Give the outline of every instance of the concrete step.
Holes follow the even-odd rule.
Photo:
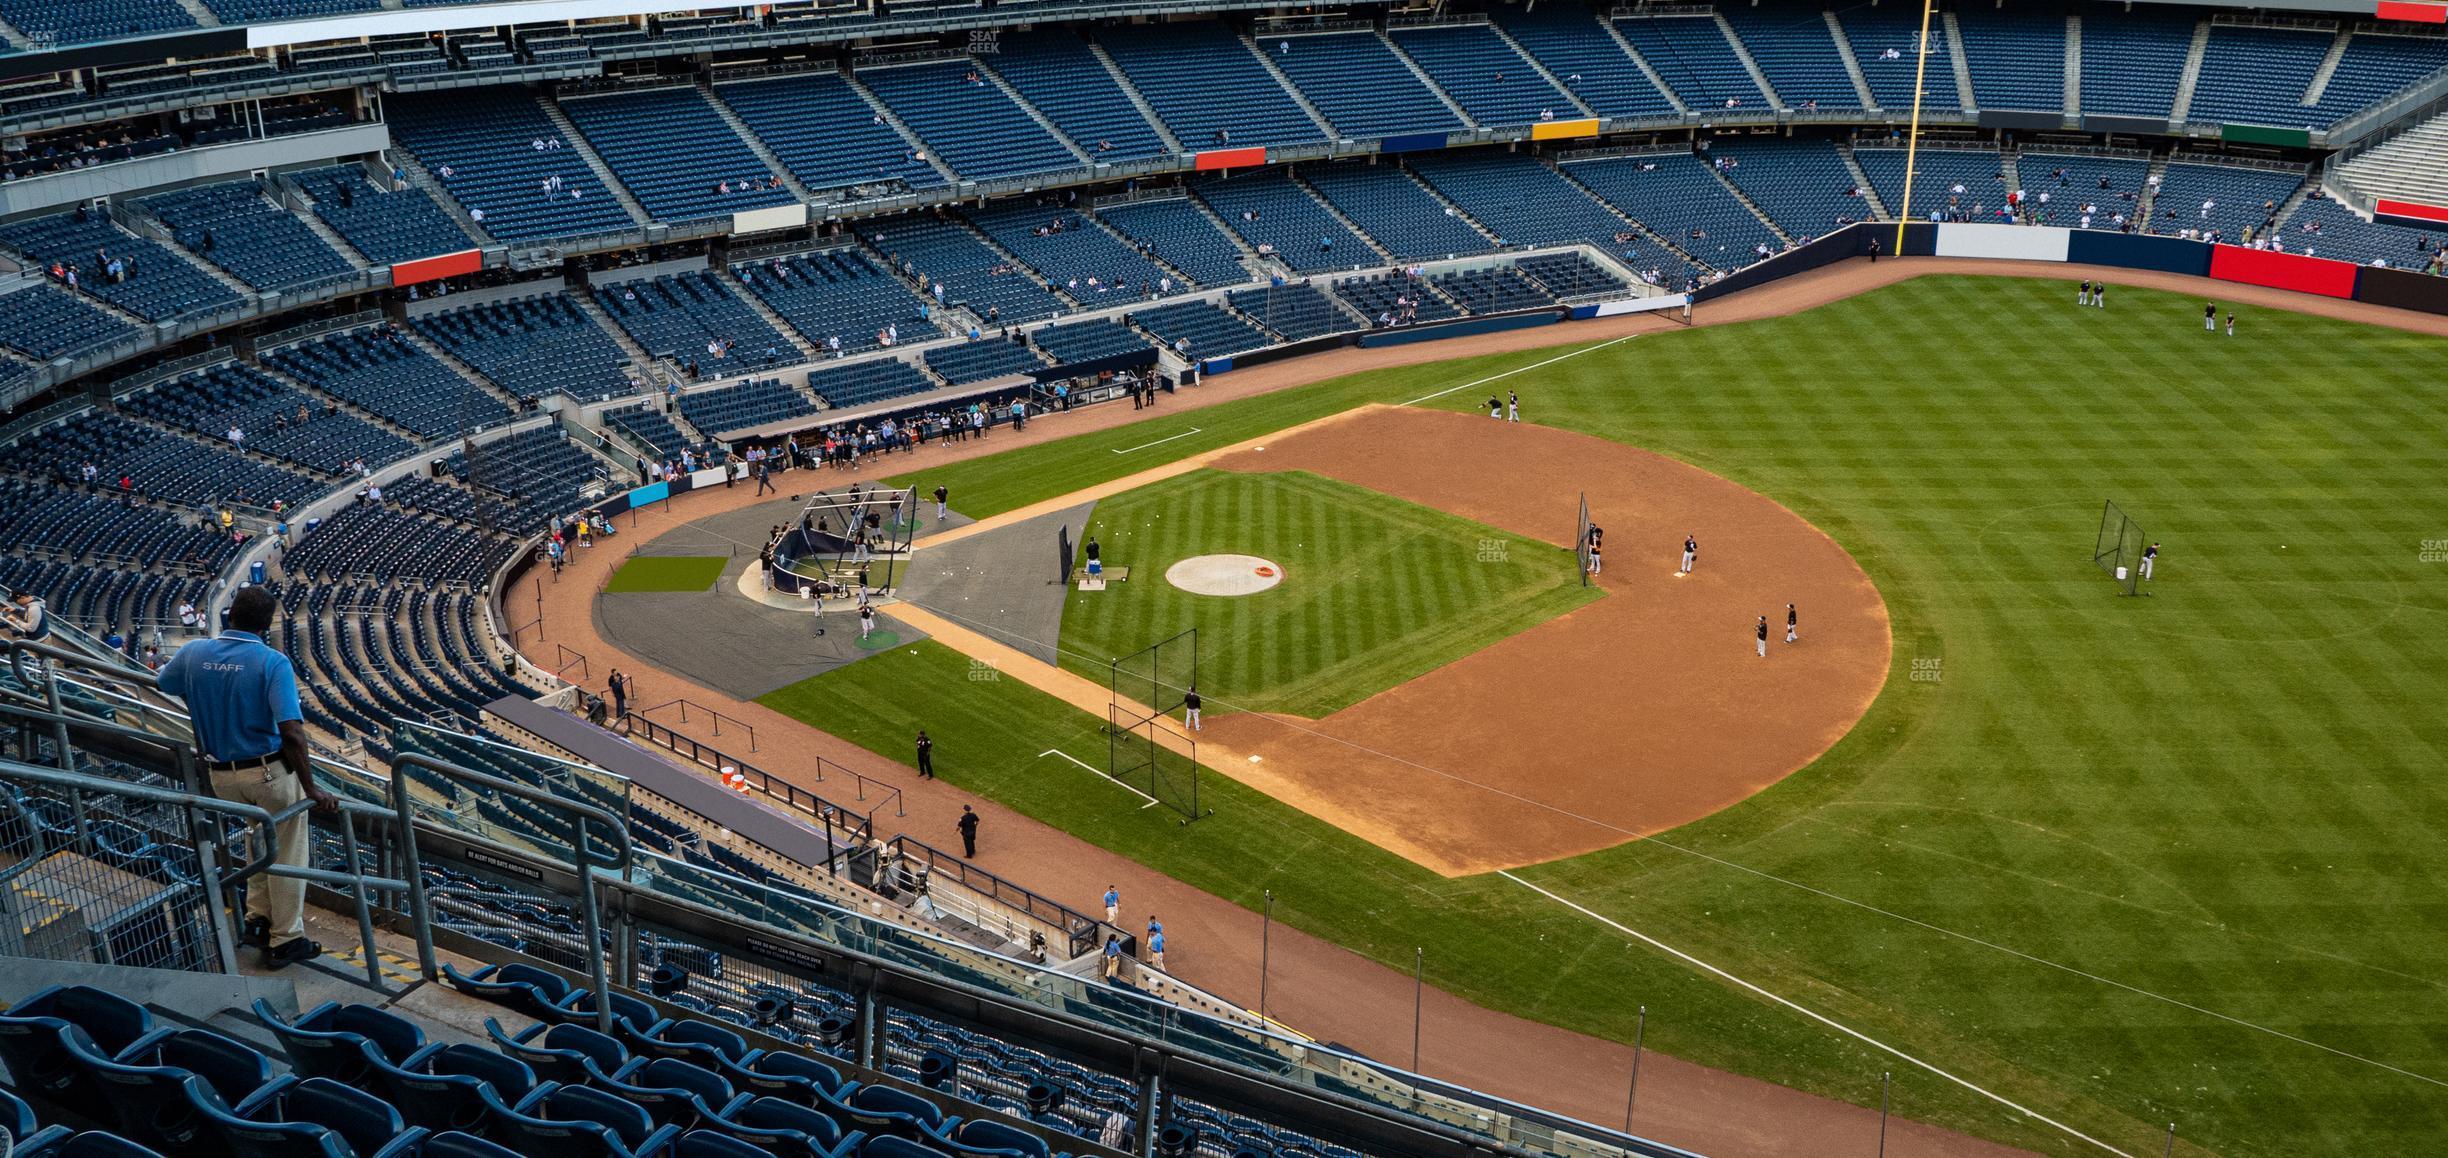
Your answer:
[[[1834,11],[1823,11],[1821,15],[1863,107],[1867,109],[1874,109],[1879,107],[1860,67],[1857,56],[1846,32]]]
[[[1307,113],[1330,140],[1340,140],[1343,136],[1326,116],[1301,92],[1297,86],[1255,42],[1253,37],[1244,35],[1239,38],[1242,44],[1295,103]]]
[[[1514,51],[1527,66],[1565,96],[1575,112],[1584,117],[1594,117],[1598,115],[1594,109],[1581,99],[1564,80],[1553,72],[1507,32],[1502,25],[1492,21],[1485,26]]]
[[[542,95],[538,101],[545,114],[569,149],[586,165],[603,187],[608,189],[634,223],[641,226],[651,221],[652,217],[616,176],[608,165],[591,147],[552,95]]]
[[[803,201],[812,200],[814,195],[803,185],[787,166],[715,92],[709,82],[700,77],[697,88],[703,98],[770,172],[777,174],[794,197]]]
[[[1168,149],[1176,153],[1187,152],[1183,145],[1110,55],[1102,46],[1091,41],[1088,46],[1090,54],[1102,65],[1126,97],[1151,126]]]
[[[1666,84],[1655,70],[1621,33],[1612,20],[1602,15],[1596,20],[1608,36],[1627,57],[1632,60],[1654,87],[1665,96],[1678,113],[1687,114],[1691,111],[1682,98],[1670,85]]]
[[[914,151],[922,152],[929,165],[948,182],[957,186],[963,179],[937,153],[872,90],[852,74],[844,71],[841,75],[848,87],[858,94],[885,123],[893,128]]]
[[[1383,31],[1379,30],[1376,35],[1394,57],[1402,63],[1427,90],[1431,93],[1464,125],[1474,127],[1478,125],[1454,98],[1435,82],[1424,69],[1402,47]]]
[[[1073,139],[1040,110],[1028,101],[982,58],[970,57],[970,64],[980,77],[1001,91],[1047,133],[1060,143],[1082,164],[1093,164],[1095,160],[1089,149]]]
[[[2190,107],[2199,79],[2210,29],[2210,22],[2206,19],[2198,20],[2172,105],[2170,120],[2181,125],[2189,120]]]
[[[1712,18],[1721,34],[1730,46],[1763,95],[1769,109],[1782,109],[1787,107],[1784,101],[1775,91],[1765,75],[1738,35],[1722,15],[1713,13]]]

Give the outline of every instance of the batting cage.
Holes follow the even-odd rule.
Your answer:
[[[2148,540],[2143,529],[2111,500],[2104,503],[2103,515],[2095,541],[2094,562],[2116,582],[2122,595],[2136,595],[2142,556]]]
[[[1592,523],[1586,493],[1580,496],[1577,528],[1574,543],[1574,549],[1579,565],[1581,585],[1587,587],[1591,580],[1591,532]]]
[[[1196,686],[1199,671],[1198,630],[1193,627],[1132,654],[1111,661],[1109,691],[1116,702],[1137,702],[1160,714],[1183,706],[1185,693]]]
[[[1183,814],[1185,823],[1203,815],[1199,805],[1196,741],[1168,716],[1185,705],[1185,695],[1198,684],[1198,632],[1195,626],[1110,663],[1110,682],[1108,776]]]
[[[1184,825],[1204,815],[1199,801],[1196,741],[1162,712],[1149,714],[1134,706],[1118,702],[1109,705],[1107,775],[1155,803],[1162,803],[1181,814]]]

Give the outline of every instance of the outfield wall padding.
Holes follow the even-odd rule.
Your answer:
[[[1448,133],[1416,133],[1387,136],[1379,140],[1378,152],[1388,154],[1438,150],[1447,147]]]
[[[1894,254],[1896,229],[1895,223],[1857,223],[1700,287],[1693,296],[1698,303],[1855,257],[1868,255],[1871,239],[1876,238],[1883,253]],[[1905,256],[1928,256],[1934,253],[1938,226],[1925,223],[1906,224],[1903,250]]]
[[[1936,256],[2062,262],[2068,260],[2068,229],[2000,224],[1961,223],[1939,225],[1934,248]]]
[[[2208,274],[2214,279],[2340,298],[2353,298],[2358,267],[2342,261],[2221,244],[2214,248]]]
[[[2448,278],[2397,269],[2365,267],[2358,272],[2354,295],[2355,300],[2372,304],[2448,316]]]
[[[1539,311],[1522,314],[1475,318],[1435,325],[1398,328],[1368,332],[1359,337],[1358,344],[1365,349],[1515,330],[1550,324],[1560,321],[1564,315],[1556,311]]]
[[[2208,276],[2212,246],[2201,242],[2173,238],[2132,235],[2102,231],[2078,231],[2071,232],[2066,260],[2073,263],[2165,272],[2194,276]]]

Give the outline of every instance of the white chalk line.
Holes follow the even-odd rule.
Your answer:
[[[2135,1158],[2131,1153],[2040,1113],[1777,994],[1517,876],[1505,869],[1496,874],[1690,965],[1930,1073],[2083,1142],[2123,1158]]]
[[[1202,428],[1193,427],[1180,433],[1129,448],[1119,448],[1111,451],[1117,455],[1130,453],[1194,435],[1202,432]]]
[[[1403,406],[1411,406],[1509,377],[1608,348],[1640,335],[1627,334],[1621,336],[1476,380],[1425,395],[1399,404]]]
[[[1141,806],[1140,810],[1156,806],[1160,801],[1128,784],[1058,749],[1050,749],[1040,754],[1041,759],[1046,756],[1058,756],[1142,798],[1146,803]]]

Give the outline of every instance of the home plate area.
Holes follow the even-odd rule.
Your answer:
[[[1255,556],[1240,554],[1209,554],[1184,559],[1170,566],[1164,574],[1167,582],[1179,589],[1198,595],[1225,596],[1248,595],[1274,587],[1282,581],[1283,569],[1272,561]]]

